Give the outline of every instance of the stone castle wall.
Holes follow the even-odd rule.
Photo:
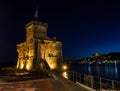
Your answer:
[[[62,60],[62,43],[58,41],[54,40],[56,39],[51,39],[47,37],[47,29],[46,31],[47,27],[45,26],[47,26],[45,22],[45,24],[43,23],[38,22],[38,23],[31,21],[33,22],[28,23],[26,26],[26,41],[23,43],[17,44],[18,59],[17,66],[18,69],[22,70],[24,69],[29,71],[35,68],[34,66],[40,66],[37,61],[42,59],[46,61],[51,69],[52,70],[57,68],[60,62],[61,64]],[[41,25],[42,24],[44,25]]]

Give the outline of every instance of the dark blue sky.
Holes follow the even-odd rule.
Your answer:
[[[88,57],[92,54],[97,52],[98,53],[107,54],[105,53],[114,52],[120,52],[120,2],[117,2],[108,0],[98,0],[94,1],[90,0],[37,0],[38,4],[35,0],[5,0],[1,0],[0,3],[0,56],[1,60],[0,61],[9,60],[5,62],[16,62],[17,58],[16,45],[18,43],[24,42],[25,40],[25,25],[29,22],[34,19],[34,13],[36,9],[37,4],[39,9],[39,20],[43,22],[47,22],[48,24],[48,36],[52,37],[56,36],[58,41],[59,39],[63,44],[63,53],[64,57],[69,58],[77,58]]]

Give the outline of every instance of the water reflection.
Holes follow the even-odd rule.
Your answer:
[[[68,73],[66,72],[62,72],[62,76],[67,79],[68,79]]]
[[[88,64],[88,73],[91,74],[91,66],[92,65]]]
[[[115,68],[114,66],[115,70],[115,75],[117,79],[118,77],[118,70],[116,60],[114,64]]]
[[[106,63],[98,64],[100,63],[88,64],[74,64],[70,66],[70,71],[76,71],[80,73],[93,75],[102,77],[111,79],[116,80],[120,80],[120,63],[117,63],[116,61],[113,63]]]

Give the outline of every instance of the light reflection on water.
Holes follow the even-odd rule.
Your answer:
[[[68,73],[66,72],[62,72],[62,74],[61,74],[64,78],[68,79]]]
[[[111,79],[116,80],[120,80],[120,63],[115,62],[113,63],[107,63],[97,64],[99,63],[91,64],[71,64],[69,67],[70,71],[81,73],[86,74],[97,76],[98,76]]]
[[[90,75],[91,73],[91,65],[89,63],[88,67],[88,71]]]
[[[115,64],[115,75],[117,79],[118,77],[118,70],[116,62],[115,62],[114,66]]]

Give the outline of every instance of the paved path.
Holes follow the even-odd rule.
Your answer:
[[[49,78],[36,80],[27,81],[19,82],[0,83],[0,91],[90,91],[86,89],[66,79],[60,76],[58,76],[55,74],[53,74],[53,78]]]

